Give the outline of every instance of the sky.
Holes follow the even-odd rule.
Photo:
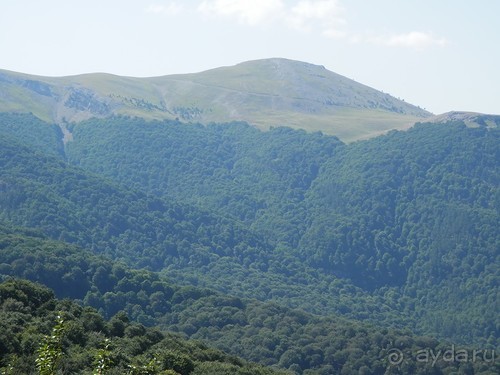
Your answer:
[[[61,76],[95,72],[140,77],[196,72],[262,58],[281,57],[316,64],[438,114],[454,110],[500,114],[500,0],[175,0],[0,0],[0,69],[47,76]]]

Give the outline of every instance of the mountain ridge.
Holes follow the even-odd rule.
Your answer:
[[[282,58],[272,58],[245,62],[232,66],[215,68],[198,73],[178,74],[146,78],[124,77],[106,73],[93,73],[64,77],[45,77],[0,70],[0,86],[1,92],[0,111],[31,112],[43,120],[60,124],[68,122],[78,122],[94,117],[108,117],[114,115],[136,116],[147,119],[177,119],[183,122],[195,122],[204,123],[232,121],[245,121],[262,129],[284,125],[309,131],[319,131],[338,136],[343,140],[348,141],[371,137],[392,129],[406,129],[418,121],[433,115],[420,108],[330,71],[321,66]]]
[[[499,127],[500,123],[500,115],[488,114],[476,112],[462,111],[451,111],[433,117],[428,120],[429,122],[438,123],[445,123],[457,121],[461,121],[466,125],[470,127],[483,127],[492,128]]]

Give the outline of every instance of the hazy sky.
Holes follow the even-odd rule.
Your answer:
[[[500,114],[500,1],[496,0],[187,0],[0,0],[0,68],[34,74],[55,76],[85,73],[98,71],[131,76],[150,76],[194,72],[260,58],[283,57],[323,65],[328,69],[437,113],[453,110],[464,110]]]

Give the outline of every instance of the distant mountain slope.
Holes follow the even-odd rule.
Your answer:
[[[105,117],[116,114],[132,115],[149,119],[178,119],[185,122],[210,122],[245,121],[262,128],[284,125],[307,130],[317,130],[336,135],[347,141],[374,136],[391,129],[407,128],[420,119],[432,116],[427,111],[327,70],[323,67],[296,61],[275,58],[246,62],[230,67],[223,67],[199,73],[147,78],[122,77],[106,74],[91,74],[69,77],[53,78],[32,76],[0,70],[0,111],[13,111],[30,112],[47,121],[62,124],[67,121],[79,121],[93,117]]]
[[[486,339],[495,330],[496,318],[487,318],[495,303],[494,294],[480,304],[477,296],[470,291],[458,310],[454,301],[464,297],[452,284],[466,290],[472,285],[486,285],[495,271],[483,261],[497,262],[497,252],[499,153],[499,131],[491,126],[466,127],[462,122],[438,124],[420,124],[405,132],[395,132],[366,141],[345,145],[332,137],[280,128],[262,132],[243,125],[179,126],[166,121],[146,123],[139,119],[114,118],[109,120],[91,120],[74,126],[74,140],[67,148],[68,160],[84,168],[117,180],[132,187],[182,202],[201,204],[206,208],[235,217],[276,245],[275,253],[286,267],[274,269],[275,273],[296,274],[305,266],[319,273],[319,279],[335,275],[340,280],[349,280],[366,292],[387,297],[387,288],[394,288],[387,304],[395,309],[404,309],[405,300],[426,319],[415,319],[422,332],[433,332],[465,342]],[[473,316],[483,316],[473,323],[469,320]],[[289,267],[298,261],[303,263],[297,268]]]
[[[5,137],[13,137],[37,151],[50,154],[54,156],[64,156],[63,134],[58,126],[54,124],[49,124],[30,114],[22,113],[0,113],[0,136]]]
[[[462,122],[419,124],[406,132],[397,131],[366,141],[345,145],[334,137],[277,127],[265,133],[243,124],[183,125],[175,121],[147,121],[137,118],[96,119],[70,125],[74,138],[65,148],[65,159],[39,152],[61,148],[54,144],[50,126],[36,119],[28,126],[27,116],[20,116],[19,130],[9,122],[16,116],[6,115],[5,135],[0,138],[0,218],[13,224],[38,228],[50,236],[120,258],[131,264],[161,269],[176,282],[213,288],[232,294],[277,302],[324,314],[335,313],[388,326],[405,326],[426,333],[452,339],[456,342],[496,346],[498,339],[498,288],[499,240],[500,132],[493,122],[468,127]],[[39,126],[44,137],[23,136]]]
[[[215,211],[209,213],[205,210],[159,198],[119,185],[82,169],[71,166],[65,160],[33,151],[13,137],[0,137],[0,166],[2,170],[0,181],[0,222],[39,229],[52,238],[78,244],[98,253],[103,253],[137,267],[144,267],[163,272],[178,283],[205,286],[235,295],[246,296],[263,300],[281,301],[295,307],[304,307],[311,311],[340,312],[344,304],[349,305],[350,317],[366,316],[368,312],[376,319],[400,326],[406,325],[405,317],[398,317],[397,312],[382,306],[359,288],[354,288],[349,281],[307,272],[296,257],[290,257],[284,263],[282,257],[287,248],[276,248],[262,232],[258,234],[237,221]],[[345,289],[347,294],[332,296],[327,294],[329,285],[334,282],[338,290]],[[192,127],[176,125],[184,130]]]
[[[452,121],[461,121],[465,124],[470,127],[479,127],[498,128],[500,125],[500,115],[495,115],[472,112],[456,111],[452,111],[432,117],[428,119],[429,122],[438,123],[444,123]]]
[[[62,159],[31,150],[13,137],[5,136],[0,139],[0,165],[2,169],[0,184],[0,220],[28,227],[38,228],[51,237],[86,246],[97,252],[111,254],[116,258],[137,256],[137,265],[160,269],[173,264],[202,262],[208,250],[214,248],[221,252],[219,256],[231,256],[236,246],[239,250],[238,257],[242,260],[243,252],[248,250],[250,258],[254,257],[254,245],[264,253],[271,247],[234,221],[219,217],[186,205],[181,205],[149,196],[141,192],[122,188],[111,182],[69,165]],[[245,245],[240,241],[243,232]],[[185,258],[180,262],[173,258]]]
[[[498,339],[499,315],[491,312],[498,310],[498,266],[500,262],[500,239],[498,231],[500,224],[500,133],[498,127],[468,127],[458,121],[439,124],[421,123],[406,132],[392,132],[387,135],[349,145],[327,162],[307,193],[310,225],[299,246],[308,262],[315,262],[318,268],[329,269],[335,273],[351,272],[359,277],[355,283],[376,287],[381,281],[387,285],[400,285],[401,294],[396,300],[399,305],[409,298],[414,300],[410,305],[418,319],[418,331],[434,332],[456,340],[473,341],[482,336],[491,342]],[[486,291],[481,297],[475,292],[477,288]]]
[[[282,238],[285,230],[288,239],[299,234],[304,220],[290,217],[290,213],[303,198],[305,192],[316,177],[322,165],[344,145],[336,137],[315,133],[311,134],[282,127],[263,132],[244,123],[212,124],[206,126],[194,125],[184,126],[174,121],[146,121],[135,118],[114,117],[109,119],[91,119],[72,126],[74,141],[68,144],[66,149],[68,161],[89,170],[119,181],[138,190],[144,190],[152,194],[221,212],[243,222],[257,232],[273,238]],[[278,224],[280,231],[272,230]]]

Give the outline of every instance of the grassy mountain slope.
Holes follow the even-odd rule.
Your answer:
[[[374,136],[391,129],[407,128],[420,119],[429,117],[430,113],[390,96],[329,71],[320,66],[284,59],[267,59],[242,63],[235,66],[215,69],[200,73],[148,78],[119,77],[107,74],[90,74],[78,76],[57,78],[39,77],[5,71],[0,71],[0,88],[1,92],[0,111],[12,111],[31,112],[48,122],[80,121],[92,117],[105,117],[115,114],[130,115],[150,119],[179,119],[185,122],[207,122],[245,121],[264,129],[283,125],[314,131],[320,130],[328,134],[334,134],[347,141]]]
[[[470,127],[481,127],[498,128],[500,125],[500,115],[492,115],[473,112],[453,111],[435,116],[428,119],[429,122],[437,123],[441,123],[461,121]]]
[[[327,70],[323,67],[300,62],[282,59],[267,59],[242,63],[232,67],[226,67],[195,74],[162,77],[157,80],[167,87],[175,84],[192,99],[189,107],[199,109],[201,113],[192,117],[202,122],[213,121],[243,120],[264,128],[271,126],[282,125],[337,135],[340,139],[350,140],[373,135],[389,129],[410,126],[418,118],[429,116],[427,112],[363,85]],[[174,92],[162,91],[167,102],[172,102],[177,106],[185,106]]]

